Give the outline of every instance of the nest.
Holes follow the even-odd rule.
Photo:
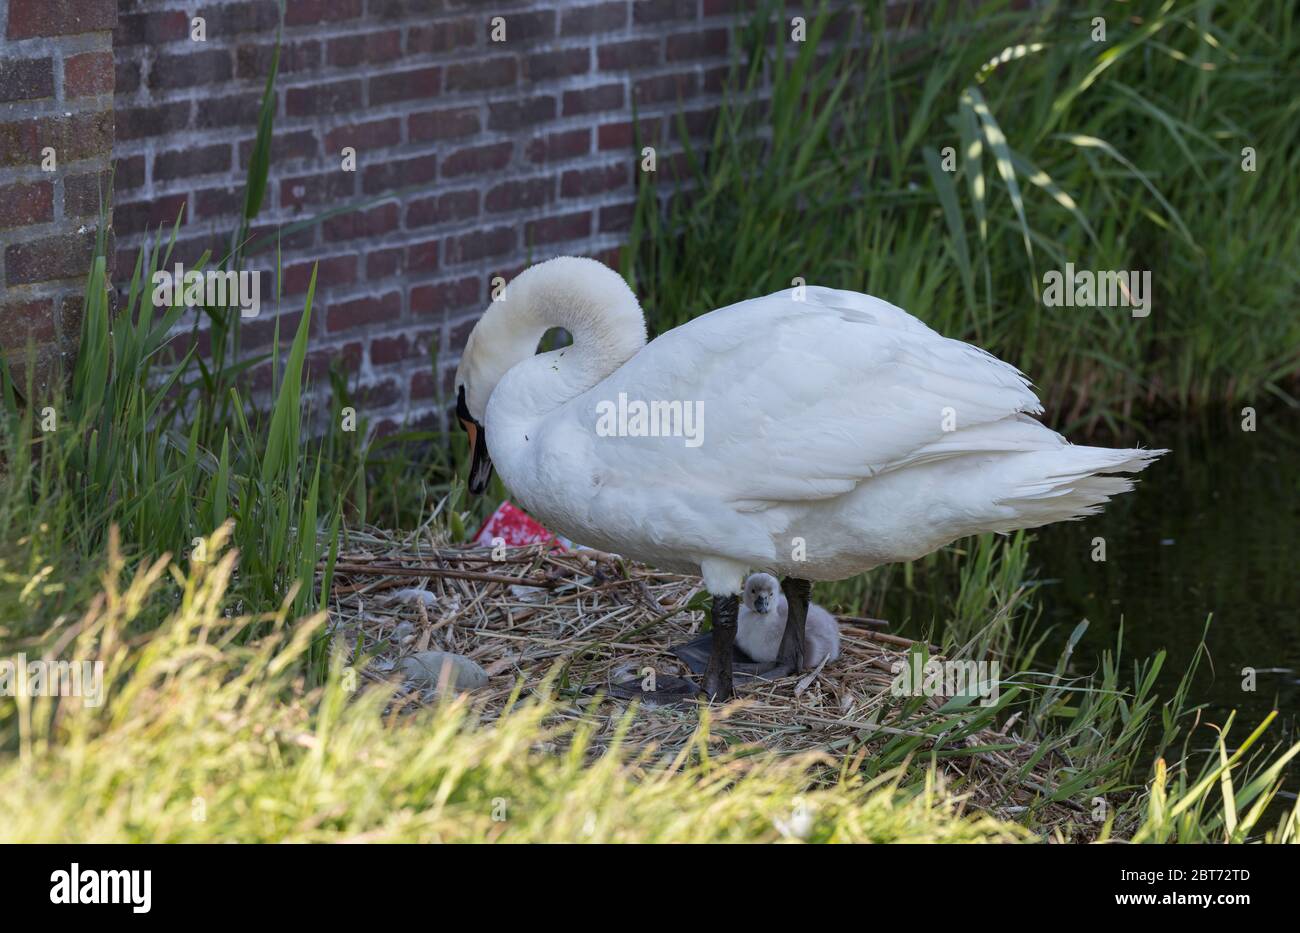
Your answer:
[[[346,648],[370,659],[360,676],[377,681],[400,681],[401,660],[423,651],[443,651],[469,657],[487,673],[487,684],[470,691],[484,721],[496,720],[518,695],[543,690],[558,702],[557,717],[585,722],[593,731],[590,754],[601,754],[612,742],[666,760],[687,746],[696,734],[704,701],[635,705],[609,696],[610,686],[655,671],[658,678],[695,677],[671,651],[702,632],[702,581],[696,576],[664,572],[595,550],[562,551],[545,544],[500,549],[448,546],[427,540],[400,540],[372,532],[349,535],[347,551],[339,554],[329,597],[331,627]],[[751,745],[783,753],[822,752],[835,766],[898,734],[921,738],[919,750],[954,741],[890,723],[899,701],[889,693],[894,672],[917,642],[883,631],[878,620],[841,616],[841,658],[819,670],[776,681],[737,678],[738,699],[724,707],[711,705],[710,742]],[[1038,745],[1015,737],[1010,723],[960,738],[968,753],[938,759],[938,767],[961,784],[971,802],[1010,819],[1032,805],[1048,823],[1078,820],[1083,807],[1072,800],[1047,802],[1055,793],[1047,763],[1024,769]],[[406,683],[401,708],[437,703],[437,687]],[[925,699],[937,711],[944,698]]]

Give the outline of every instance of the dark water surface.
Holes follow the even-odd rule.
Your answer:
[[[1035,529],[1030,549],[1030,570],[1037,584],[1030,598],[1041,611],[1036,632],[1048,634],[1035,665],[1040,670],[1054,666],[1076,625],[1086,618],[1090,626],[1073,652],[1070,672],[1079,676],[1100,671],[1102,654],[1114,650],[1123,629],[1122,686],[1133,684],[1132,662],[1168,652],[1156,689],[1162,702],[1170,699],[1193,659],[1208,617],[1207,653],[1192,683],[1188,705],[1204,705],[1202,719],[1220,725],[1234,708],[1238,714],[1229,742],[1243,740],[1272,709],[1280,713],[1261,745],[1300,739],[1300,417],[1284,409],[1260,412],[1256,432],[1241,431],[1239,420],[1215,426],[1175,423],[1156,426],[1143,441],[1144,446],[1171,448],[1171,452],[1141,474],[1135,490],[1112,501],[1099,516]],[[951,611],[953,580],[945,579],[890,589],[877,610],[904,634],[916,635]],[[1255,690],[1243,689],[1243,667],[1255,669]],[[1192,748],[1209,748],[1213,733],[1202,729]],[[1105,539],[1105,562],[1093,560],[1095,538]],[[1134,438],[1092,441],[1103,446],[1134,446]]]
[[[1295,413],[1260,411],[1257,431],[1242,431],[1239,422],[1217,427],[1166,425],[1153,430],[1150,445],[1173,449],[1143,474],[1135,490],[1111,502],[1101,516],[1039,529],[1030,553],[1043,587],[1037,591],[1044,624],[1055,626],[1050,644],[1061,647],[1076,623],[1086,617],[1091,625],[1075,653],[1075,668],[1084,671],[1097,668],[1102,651],[1115,645],[1122,621],[1125,655],[1142,659],[1166,648],[1169,656],[1159,682],[1161,699],[1169,697],[1193,657],[1208,615],[1213,617],[1206,638],[1209,656],[1194,680],[1189,702],[1206,704],[1209,721],[1221,723],[1232,709],[1239,711],[1233,735],[1242,740],[1270,710],[1278,709],[1279,718],[1267,735],[1295,739],[1300,697],[1300,440]],[[1106,562],[1092,561],[1093,538],[1105,538]],[[1243,667],[1256,670],[1254,692],[1243,689]]]

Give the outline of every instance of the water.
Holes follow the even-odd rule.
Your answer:
[[[1087,635],[1076,651],[1074,668],[1081,671],[1096,669],[1102,652],[1115,644],[1122,621],[1126,655],[1142,658],[1166,648],[1169,657],[1159,682],[1160,697],[1168,698],[1191,661],[1208,615],[1213,617],[1206,639],[1209,655],[1193,683],[1189,702],[1206,704],[1206,719],[1221,724],[1232,709],[1239,711],[1233,734],[1242,739],[1273,708],[1280,716],[1268,734],[1277,739],[1296,739],[1300,694],[1300,441],[1295,415],[1284,411],[1260,412],[1257,432],[1242,431],[1238,422],[1223,426],[1164,425],[1152,430],[1150,446],[1172,447],[1172,452],[1143,473],[1135,491],[1113,501],[1102,515],[1040,529],[1030,554],[1044,586],[1038,591],[1044,624],[1054,624],[1053,647],[1059,647],[1080,618],[1090,620]],[[1105,539],[1106,562],[1093,561],[1094,538]],[[1255,690],[1243,689],[1243,668],[1255,669]]]
[[[1053,666],[1078,623],[1086,618],[1090,625],[1073,654],[1070,673],[1083,676],[1100,670],[1102,653],[1115,649],[1123,626],[1124,686],[1132,681],[1132,660],[1144,660],[1164,649],[1168,655],[1155,688],[1162,701],[1170,699],[1192,661],[1209,617],[1207,653],[1192,683],[1187,705],[1202,706],[1201,720],[1222,725],[1231,711],[1238,711],[1231,737],[1241,741],[1275,708],[1279,712],[1262,745],[1300,741],[1300,468],[1300,419],[1285,410],[1259,413],[1258,431],[1244,432],[1236,422],[1214,426],[1178,423],[1158,425],[1142,440],[1146,446],[1171,448],[1171,452],[1141,474],[1135,490],[1113,500],[1100,515],[1034,530],[1029,567],[1038,584],[1031,597],[1042,612],[1038,630],[1048,632],[1037,667]],[[876,610],[903,634],[920,635],[930,619],[942,620],[950,610],[956,584],[948,573],[910,587],[892,587]],[[1191,748],[1211,748],[1214,733],[1201,728]],[[1094,441],[1105,446],[1133,446],[1139,442],[1132,437]],[[1255,669],[1254,691],[1243,689],[1244,668]],[[1105,561],[1093,560],[1097,538],[1104,539]],[[1293,767],[1287,785],[1293,791],[1300,782],[1300,767]],[[1147,736],[1154,745],[1158,728]]]

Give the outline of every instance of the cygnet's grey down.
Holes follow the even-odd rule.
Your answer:
[[[775,576],[765,573],[756,573],[746,580],[738,616],[736,644],[756,662],[772,662],[777,660],[788,614],[788,602]],[[837,620],[825,609],[810,601],[806,617],[804,670],[814,669],[824,661],[836,661],[840,652],[840,638]]]

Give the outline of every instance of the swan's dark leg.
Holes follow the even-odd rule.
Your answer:
[[[773,673],[780,672],[778,676],[787,676],[803,670],[806,656],[805,625],[812,588],[811,581],[788,577],[780,584],[788,604],[787,622],[784,630],[776,667]]]
[[[734,697],[733,680],[733,648],[737,632],[739,600],[739,595],[714,595],[712,609],[712,641],[709,661],[704,680],[704,692],[713,700],[726,701]]]

